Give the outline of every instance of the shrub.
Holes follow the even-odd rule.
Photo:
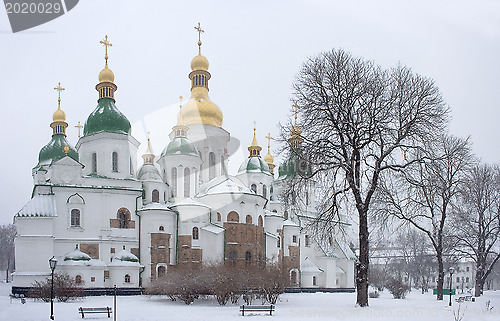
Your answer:
[[[406,284],[400,280],[396,279],[391,279],[393,280],[388,281],[385,286],[390,292],[393,296],[394,299],[404,299],[406,295],[409,291],[410,289],[409,285]]]
[[[66,302],[84,296],[83,290],[79,284],[77,284],[75,280],[65,273],[54,273],[54,298],[61,302]],[[41,282],[35,281],[31,290],[29,296],[36,299],[42,300],[45,302],[50,302],[51,296],[51,278],[47,278],[46,280]]]

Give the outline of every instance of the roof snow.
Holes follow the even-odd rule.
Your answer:
[[[219,234],[223,232],[225,229],[221,227],[214,225],[208,225],[201,228],[201,229],[215,234]]]
[[[56,208],[54,195],[44,195],[36,194],[17,214],[17,216],[26,217],[49,217],[56,216]]]
[[[302,263],[301,266],[301,272],[304,273],[315,273],[322,272],[307,256]]]

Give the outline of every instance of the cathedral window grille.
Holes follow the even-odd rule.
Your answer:
[[[82,282],[82,276],[80,275],[76,275],[75,280],[76,284],[81,284]]]
[[[247,264],[251,264],[252,256],[251,252],[250,251],[246,251],[245,256],[245,261]]]
[[[164,226],[160,226],[159,229],[159,231],[164,231]]]
[[[186,167],[185,169],[184,167],[184,197],[190,197],[190,169]]]
[[[267,187],[264,183],[263,188],[263,192],[262,194],[264,198],[267,198]]]
[[[162,266],[158,266],[158,276],[159,278],[164,276],[166,274],[166,270],[165,266],[161,265]]]
[[[256,184],[252,184],[251,186],[251,190],[255,193],[257,193],[257,188]]]
[[[193,227],[192,232],[192,236],[193,240],[198,240],[199,238],[199,231],[198,227]]]
[[[214,178],[215,178],[215,154],[212,152],[210,152],[209,155],[209,178],[210,180]]]
[[[220,212],[217,212],[217,221],[220,222],[221,220],[221,216]]]
[[[246,222],[247,224],[251,224],[252,222],[252,216],[251,215],[247,215],[246,218]]]
[[[92,155],[92,173],[97,173],[97,155],[98,154],[94,153]]]
[[[159,203],[159,191],[156,189],[152,191],[152,202],[155,203]]]
[[[71,212],[71,226],[75,227],[79,227],[80,225],[80,210],[78,209],[72,209]]]
[[[237,256],[237,255],[236,251],[232,250],[231,252],[230,250],[228,257],[230,261],[230,265],[234,267],[236,262]]]
[[[309,235],[305,235],[305,246],[308,247],[311,245],[310,235],[309,237]]]
[[[293,235],[292,237],[292,241],[293,243],[297,243],[297,235]]]
[[[171,169],[172,183],[172,192],[174,197],[177,197],[177,168],[175,167]]]
[[[129,210],[125,208],[122,208],[118,210],[117,217],[119,221],[119,228],[129,228],[130,218],[130,212]]]
[[[131,282],[131,278],[129,274],[126,274],[124,278],[125,283],[130,283]]]
[[[258,226],[263,227],[263,219],[261,215],[259,215],[258,220]]]
[[[227,221],[230,222],[239,222],[239,216],[237,212],[233,211],[231,211],[228,215],[227,217]]]
[[[114,172],[118,172],[118,154],[117,152],[113,152],[112,155],[112,171]]]
[[[291,271],[290,275],[290,279],[293,285],[296,285],[298,283],[297,280],[297,272],[295,271]]]

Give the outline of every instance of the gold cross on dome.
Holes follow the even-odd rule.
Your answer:
[[[108,51],[107,53],[108,47],[112,46],[112,45],[108,40],[108,36],[106,35],[104,40],[99,42],[105,46],[105,57],[106,63],[107,65],[108,55]]]
[[[297,119],[298,107],[295,103],[294,105],[295,111],[295,117],[294,115],[295,121],[295,125],[297,125]]]
[[[61,87],[61,83],[59,82],[57,87],[53,87],[55,88],[53,89],[58,91],[58,104],[60,107],[61,95],[61,91],[65,90],[65,88]]]
[[[181,96],[179,96],[180,103],[179,108],[182,109],[182,101],[183,97]]]
[[[84,126],[81,125],[80,121],[78,121],[78,124],[74,127],[77,128],[78,128],[78,138],[82,137],[81,136],[81,130]]]
[[[270,133],[267,134],[269,135],[264,137],[268,139],[268,151],[270,147],[270,140],[273,139],[270,135]]]
[[[202,46],[201,38],[201,34],[205,32],[204,31],[201,27],[200,21],[199,23],[198,21],[198,26],[193,27],[198,31],[199,37],[198,44],[199,48],[199,52],[201,55],[201,44]]]

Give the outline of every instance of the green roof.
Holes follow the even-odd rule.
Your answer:
[[[245,172],[250,173],[254,172],[252,173],[258,172],[263,173],[270,174],[270,170],[268,164],[259,156],[250,156],[242,163],[240,167],[238,172],[241,173]]]
[[[131,129],[131,125],[129,121],[117,108],[115,104],[115,100],[111,98],[99,98],[97,108],[89,115],[84,127],[84,136],[85,136],[100,132],[109,132],[129,134]]]
[[[183,155],[190,155],[199,157],[199,153],[195,146],[191,143],[190,143],[188,139],[184,137],[176,137],[170,142],[166,148],[162,151],[161,156],[162,157],[166,155],[172,155],[176,154]]]
[[[65,156],[69,156],[76,161],[80,160],[77,152],[70,144],[67,140],[65,134],[55,134],[57,135],[52,135],[52,137],[48,144],[47,144],[40,150],[39,155],[39,164],[43,164],[52,163],[65,157]],[[67,146],[69,148],[67,152],[63,149]]]
[[[284,179],[293,178],[297,174],[307,177],[312,174],[311,166],[304,161],[299,159],[297,152],[301,153],[300,150],[295,150],[286,161],[279,166],[278,172],[279,174],[278,179]]]

